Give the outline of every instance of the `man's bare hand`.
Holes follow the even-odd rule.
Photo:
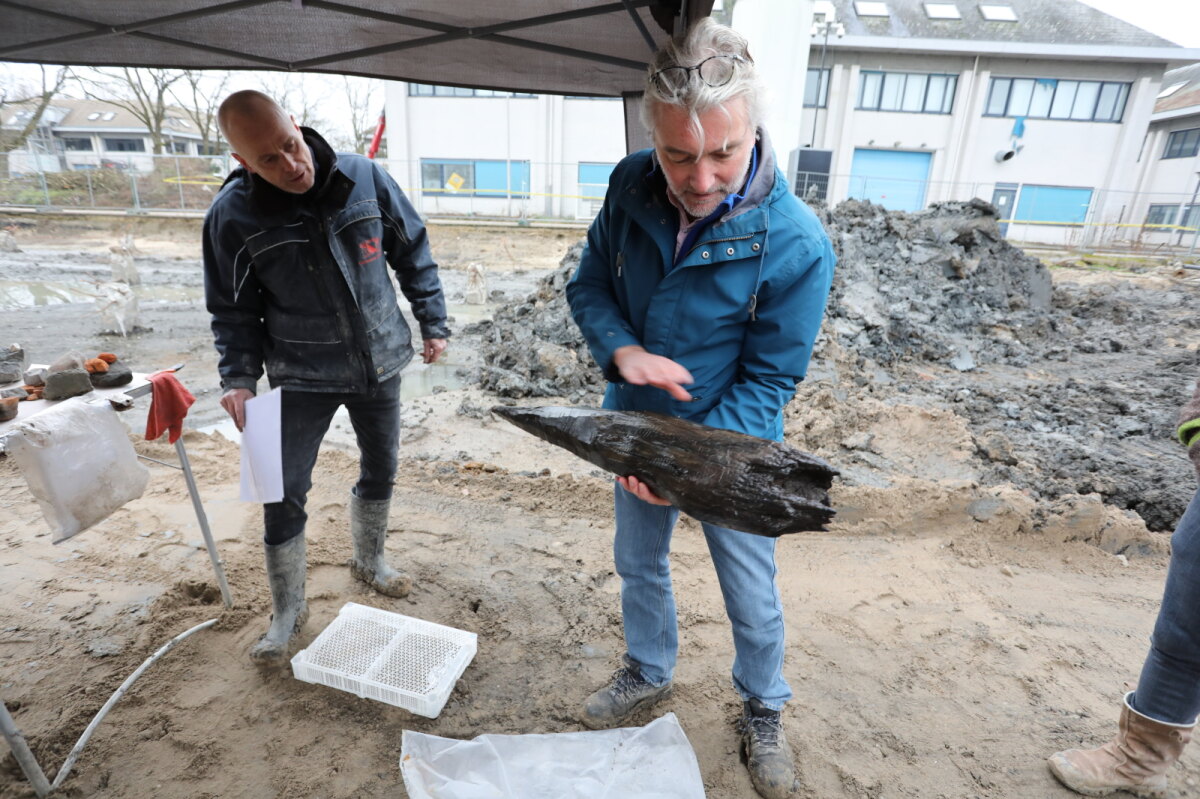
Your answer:
[[[695,381],[689,371],[678,363],[668,358],[650,353],[640,346],[632,345],[618,348],[614,353],[614,363],[625,381],[634,385],[651,385],[668,392],[673,398],[683,401],[692,400],[691,396],[682,386],[686,384],[690,384]]]
[[[243,388],[235,388],[225,392],[220,401],[220,405],[232,418],[238,431],[243,431],[245,423],[245,402],[255,396],[254,392]]]
[[[447,346],[447,339],[424,339],[423,344],[422,357],[424,363],[429,364],[436,362]]]
[[[616,478],[621,487],[641,500],[651,504],[663,506],[669,506],[671,502],[658,496],[644,483],[640,481],[637,477],[631,475],[629,476],[620,476]]]

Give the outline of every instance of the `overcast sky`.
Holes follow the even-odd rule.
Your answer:
[[[1079,0],[1112,16],[1128,22],[1168,40],[1190,48],[1200,48],[1200,0]]]

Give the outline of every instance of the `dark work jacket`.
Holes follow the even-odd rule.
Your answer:
[[[355,154],[336,154],[316,132],[302,127],[303,137],[313,152],[317,178],[313,189],[303,195],[285,193],[239,167],[231,174],[211,205],[204,222],[203,243],[206,299],[218,352],[222,387],[254,389],[265,368],[271,386],[318,392],[367,392],[402,370],[413,357],[410,331],[398,304],[387,266],[394,270],[425,338],[448,338],[445,301],[423,223],[394,180],[374,162]]]

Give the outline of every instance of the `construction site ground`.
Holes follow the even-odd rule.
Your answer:
[[[560,289],[581,231],[432,225],[429,234],[442,271],[455,331],[444,365],[407,370],[403,438],[386,551],[416,579],[411,596],[393,600],[369,592],[350,577],[347,499],[358,469],[350,424],[339,417],[318,461],[309,502],[309,620],[298,639],[303,647],[351,601],[477,632],[479,651],[436,720],[253,666],[246,656],[271,612],[261,551],[261,508],[238,500],[239,454],[224,416],[202,287],[199,221],[7,216],[20,252],[0,253],[0,341],[22,343],[32,362],[48,362],[69,350],[116,353],[139,372],[185,363],[179,379],[196,395],[184,438],[236,603],[224,609],[180,472],[151,461],[147,491],[90,530],[57,545],[13,458],[0,458],[0,693],[45,771],[55,773],[84,728],[125,677],[169,638],[207,619],[218,619],[151,666],[107,716],[72,771],[61,795],[104,799],[252,797],[406,797],[398,766],[403,729],[467,739],[483,733],[578,732],[581,702],[616,669],[623,651],[618,580],[612,562],[611,476],[491,415],[494,404],[596,404],[600,383],[565,322]],[[810,373],[785,413],[787,443],[823,457],[842,472],[831,493],[838,516],[827,532],[786,535],[776,549],[788,640],[784,672],[795,694],[783,714],[805,797],[988,799],[1075,796],[1055,783],[1043,760],[1057,749],[1101,742],[1114,732],[1120,703],[1146,652],[1168,562],[1170,530],[1196,488],[1196,473],[1172,435],[1175,414],[1200,374],[1196,273],[1155,259],[1091,265],[1074,257],[1039,263],[991,237],[987,214],[962,206],[919,219],[854,205],[825,216],[843,263]],[[738,751],[730,629],[699,524],[683,519],[671,551],[682,644],[673,696],[636,724],[672,710],[690,739],[712,799],[755,796]],[[139,310],[131,336],[107,333],[95,303],[112,277],[112,248],[132,233]],[[1200,753],[1188,750],[1172,772],[1172,797],[1200,797]],[[143,440],[146,402],[123,414],[139,454],[172,463],[172,446]],[[0,741],[0,799],[34,796]],[[471,264],[483,265],[486,304],[467,300]],[[900,267],[921,262],[934,270],[924,277]]]

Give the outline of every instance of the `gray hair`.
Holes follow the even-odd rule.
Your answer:
[[[733,29],[715,22],[711,17],[702,17],[685,33],[672,39],[656,53],[648,68],[641,111],[642,123],[653,137],[655,122],[655,106],[672,105],[686,110],[698,139],[703,142],[703,130],[698,116],[714,108],[720,108],[727,114],[725,103],[743,97],[751,129],[757,129],[762,120],[764,90],[748,51],[747,39]],[[739,57],[729,83],[716,87],[707,85],[693,74],[681,91],[666,94],[654,79],[654,75],[661,70],[677,66],[688,67],[696,65],[710,57],[719,55]]]

